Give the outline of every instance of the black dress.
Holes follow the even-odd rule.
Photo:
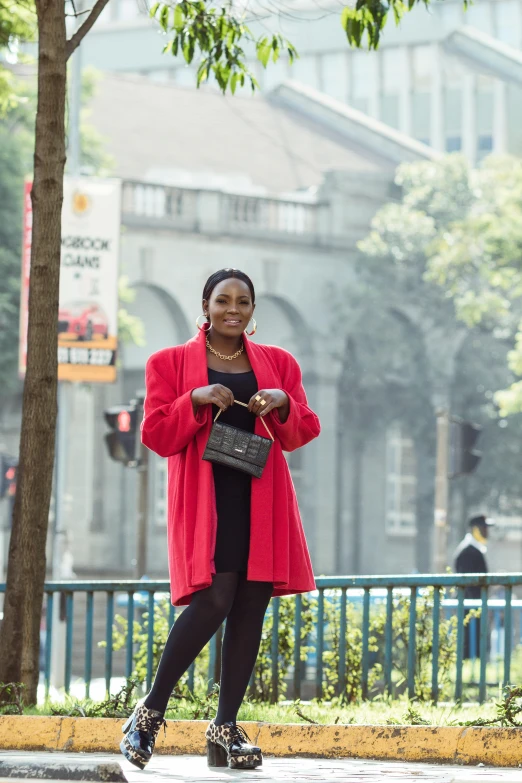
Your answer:
[[[251,477],[247,474],[229,467],[212,463],[214,477],[217,513],[217,534],[215,554],[214,558],[216,573],[229,572],[246,572],[248,564],[250,536]],[[238,373],[226,373],[208,368],[209,384],[219,383],[230,389],[237,400],[247,403],[258,390],[257,381],[253,371]],[[220,415],[219,421],[253,433],[255,425],[255,416],[242,406],[233,405]],[[213,418],[218,411],[217,406],[213,406]]]

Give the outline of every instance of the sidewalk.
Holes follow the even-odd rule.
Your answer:
[[[183,781],[187,783],[231,783],[237,780],[248,782],[283,783],[290,781],[315,781],[321,783],[379,783],[386,780],[413,783],[521,783],[522,769],[497,769],[482,767],[457,767],[394,762],[384,762],[353,760],[297,759],[266,758],[262,767],[252,771],[235,771],[227,769],[209,769],[203,756],[174,756],[156,755],[145,770],[139,771],[118,754],[19,753],[6,751],[1,754],[1,758],[20,765],[22,778],[27,779],[21,770],[25,764],[56,764],[61,762],[65,765],[84,764],[88,761],[103,764],[119,763],[129,783],[166,783],[170,781]]]

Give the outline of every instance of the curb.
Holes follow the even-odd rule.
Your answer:
[[[12,755],[7,759],[0,759],[0,778],[33,779],[60,781],[93,781],[101,783],[126,783],[126,778],[119,763],[111,762],[95,762],[83,760],[71,762],[56,761],[36,762],[28,761],[26,756],[19,757]]]
[[[431,762],[470,765],[484,764],[490,766],[519,767],[522,761],[522,730],[518,728],[332,725],[273,724],[258,722],[241,722],[253,742],[261,747],[267,756],[286,757],[345,758]],[[24,716],[0,716],[0,750],[84,752],[117,753],[121,738],[122,719]],[[156,748],[157,753],[179,755],[203,755],[205,751],[205,737],[206,721],[180,721],[168,720],[166,732],[159,733]]]

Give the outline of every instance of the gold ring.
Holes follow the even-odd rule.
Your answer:
[[[262,399],[264,400],[261,400],[260,405],[262,406],[266,405],[266,400]]]
[[[260,395],[257,395],[255,398],[255,399],[258,403],[261,399]]]

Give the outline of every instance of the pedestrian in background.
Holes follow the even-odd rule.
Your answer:
[[[456,573],[465,574],[488,574],[488,569],[485,556],[487,552],[487,542],[490,528],[496,523],[482,514],[470,519],[468,525],[469,531],[459,545],[454,554],[455,565],[454,569]],[[471,649],[475,650],[477,657],[479,657],[479,623],[476,621],[470,622],[465,626],[464,644],[464,659],[471,658]],[[465,599],[480,599],[481,588],[478,586],[465,588]],[[469,609],[464,615],[469,615]]]
[[[210,276],[203,290],[203,315],[196,321],[200,333],[185,344],[157,352],[147,362],[142,440],[146,446],[168,460],[168,553],[172,604],[188,606],[177,619],[170,632],[150,693],[140,702],[123,728],[125,735],[120,747],[127,759],[142,769],[150,759],[168,702],[175,685],[226,618],[218,709],[206,732],[208,765],[250,769],[262,764],[261,748],[253,746],[236,720],[258,654],[264,616],[271,597],[310,591],[316,586],[290,472],[283,452],[298,449],[320,434],[319,419],[308,406],[299,365],[292,355],[281,348],[252,343],[245,335],[254,333],[255,289],[249,277],[237,269],[223,269]],[[214,418],[219,414],[220,422],[266,438],[265,424],[274,440],[260,479],[229,466],[203,460]]]

